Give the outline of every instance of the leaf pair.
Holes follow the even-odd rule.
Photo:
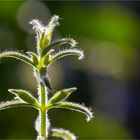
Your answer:
[[[17,59],[22,61],[32,66],[37,70],[41,69],[41,67],[45,67],[50,64],[56,61],[61,58],[65,57],[66,56],[72,55],[76,55],[80,58],[78,59],[83,59],[84,57],[83,51],[82,51],[78,49],[75,48],[71,49],[67,49],[59,51],[60,52],[53,53],[54,50],[50,50],[45,56],[43,52],[43,54],[40,59],[40,61],[37,55],[35,53],[31,52],[27,52],[28,55],[18,52],[14,51],[7,51],[0,53],[0,58],[9,57]],[[29,55],[31,56],[28,56]],[[40,62],[41,61],[43,62]]]
[[[46,105],[46,109],[48,110],[54,108],[61,108],[77,111],[82,113],[86,115],[87,117],[87,121],[89,121],[92,117],[92,112],[86,107],[82,105],[75,103],[69,102],[65,102],[65,101],[69,96],[72,92],[74,92],[77,88],[73,87],[75,88],[72,88],[61,90],[55,93],[54,96],[51,97]],[[36,98],[31,95],[31,93],[27,92],[29,91],[18,89],[9,89],[8,91],[13,94],[16,95],[16,99],[19,99],[17,100],[10,101],[3,103],[1,103],[0,108],[0,110],[5,109],[12,107],[21,106],[21,105],[33,107],[40,109],[40,105],[38,101],[37,102]]]
[[[74,55],[78,56],[79,59],[83,59],[84,58],[84,54],[83,51],[73,47],[76,47],[77,42],[71,38],[61,38],[63,39],[59,39],[53,42],[48,46],[43,49],[42,50],[41,55],[43,66],[46,66],[60,59],[61,58],[66,57],[64,56]],[[60,50],[59,52],[55,52],[54,48],[58,46],[64,45],[62,44],[69,45],[70,45],[71,48],[67,49]]]

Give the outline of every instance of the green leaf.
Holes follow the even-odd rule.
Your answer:
[[[24,54],[18,52],[12,51],[4,51],[6,52],[1,52],[0,54],[0,58],[9,57],[10,57],[21,60],[22,61],[35,67],[34,63],[33,63],[29,57]]]
[[[10,100],[12,101],[1,102],[0,105],[0,110],[3,110],[14,107],[34,107],[26,103],[21,101],[22,100]]]
[[[68,96],[78,88],[74,87],[72,88],[64,89],[57,92],[56,92],[54,96],[50,99],[48,104],[54,104],[64,100],[67,98],[68,98]]]
[[[66,44],[70,45],[70,47],[74,47],[78,44],[77,43],[74,39],[70,38],[61,38],[63,39],[59,39],[55,41],[54,41],[48,46],[43,49],[41,55],[43,57],[52,49],[55,47],[60,46]]]
[[[13,94],[17,96],[18,99],[19,97],[19,99],[32,105],[38,106],[38,103],[36,99],[27,91],[19,89],[9,89],[8,91]]]
[[[54,108],[61,108],[73,110],[79,112],[80,112],[86,115],[87,119],[87,121],[90,121],[93,117],[93,113],[92,115],[91,109],[88,108],[82,105],[76,103],[68,102],[62,102],[58,103],[51,107]]]
[[[53,128],[55,129],[51,129],[51,134],[50,135],[54,137],[62,138],[64,140],[76,140],[76,139],[75,135],[68,131],[68,130]]]
[[[73,55],[77,55],[79,59],[79,60],[84,58],[84,54],[83,51],[75,48],[73,49],[69,49],[63,50],[59,52],[57,52],[57,53],[50,56],[50,61],[49,59],[50,63],[54,62],[59,59],[66,56]]]
[[[39,62],[37,54],[36,54],[33,52],[28,52],[26,53],[30,55],[32,60],[36,66],[40,63]]]

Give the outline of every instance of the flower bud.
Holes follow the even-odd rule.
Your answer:
[[[52,36],[55,26],[58,26],[59,24],[58,19],[59,21],[59,16],[55,15],[51,18],[51,19],[48,25],[46,26],[45,26],[39,22],[39,21],[35,19],[30,22],[30,24],[34,27],[32,27],[34,31],[35,31],[37,36],[36,35],[37,41],[37,47],[38,47],[40,51],[41,48],[41,50],[49,45],[51,41]]]

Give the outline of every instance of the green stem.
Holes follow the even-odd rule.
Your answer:
[[[38,137],[42,138],[39,140],[47,140],[48,135],[47,126],[48,125],[50,125],[46,123],[47,121],[47,112],[46,105],[48,101],[48,92],[46,87],[43,81],[42,82],[42,77],[46,76],[46,66],[45,68],[43,67],[42,66],[42,59],[39,55],[39,71],[36,71],[36,78],[39,85],[39,91],[38,89],[39,94],[37,95],[40,95],[40,109],[39,116],[40,120],[39,118],[40,130],[39,129],[40,133],[39,132],[40,136]]]
[[[40,84],[41,99],[41,113],[40,111],[41,115],[41,120],[40,121],[41,125],[40,123],[41,129],[41,136],[44,138],[48,137],[47,136],[47,134],[46,129],[47,131],[46,126],[46,111],[45,107],[46,103],[46,98],[47,94],[46,96],[46,90],[44,89],[46,89],[44,84],[43,83],[42,81]]]
[[[45,86],[43,83],[43,82],[40,83],[41,96],[41,103],[42,107],[44,107],[46,103],[46,96],[45,93],[46,95]]]
[[[39,138],[40,136],[41,140],[47,140],[48,133],[47,130],[46,121],[47,123],[47,117],[46,119],[47,115],[47,111],[46,107],[45,107],[48,101],[47,102],[48,95],[45,84],[44,84],[42,80],[41,82],[41,77],[43,76],[41,71],[40,73],[39,71],[39,74],[36,70],[37,73],[36,74],[38,78],[37,79],[39,86],[38,95],[40,95],[40,100],[39,98],[40,102],[40,110],[39,114],[40,118],[39,116],[40,120],[39,118],[40,130],[38,131],[40,131],[39,135],[40,134]]]
[[[41,113],[41,123],[40,121],[41,125],[41,134],[42,138],[46,139],[45,138],[47,137],[46,132],[46,112],[47,111],[43,110],[39,113]]]

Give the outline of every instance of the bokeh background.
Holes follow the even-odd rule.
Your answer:
[[[140,33],[140,1],[65,1],[56,1],[18,0],[14,1],[0,0],[0,51],[9,50],[22,50],[23,52],[30,51],[36,51],[35,45],[36,47],[35,35],[28,24],[31,19],[36,18],[42,21],[43,24],[47,24],[50,18],[54,14],[60,15],[60,26],[56,29],[53,39],[64,37],[72,37],[78,41],[78,45],[85,51],[85,60],[79,61],[75,58],[70,56],[55,63],[49,70],[50,75],[53,87],[58,90],[63,88],[75,86],[78,87],[77,92],[73,93],[69,100],[85,104],[93,109],[95,118],[88,124],[82,114],[65,110],[53,110],[48,113],[53,127],[63,128],[68,129],[76,134],[79,140],[82,139],[133,139],[140,138]],[[6,110],[0,112],[0,139],[36,139],[36,132],[34,129],[34,121],[37,115],[37,111],[29,108],[15,108]],[[6,90],[9,88],[20,88],[32,91],[33,95],[36,96],[36,84],[33,76],[31,67],[21,62],[15,60],[11,58],[12,59],[4,59],[0,60],[0,101],[4,101],[12,99],[14,97]]]

